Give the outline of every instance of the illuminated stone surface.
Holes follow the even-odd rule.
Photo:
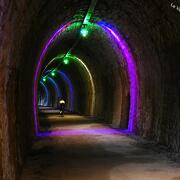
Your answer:
[[[166,157],[168,155],[155,145],[139,138],[128,137],[122,133],[116,133],[108,126],[97,121],[76,115],[66,115],[62,118],[58,115],[52,114],[47,116],[47,118],[51,125],[50,130],[58,130],[58,125],[61,132],[66,132],[61,135],[49,138],[43,138],[39,140],[34,144],[33,149],[26,164],[22,174],[22,179],[30,180],[35,179],[42,179],[51,180],[55,179],[70,180],[97,180],[101,179],[106,180],[167,180],[180,178],[180,170],[179,165]]]
[[[180,50],[179,52],[180,33],[179,12],[172,8],[170,2],[165,0],[143,1],[118,1],[100,0],[96,6],[95,13],[101,19],[113,23],[122,34],[129,46],[136,62],[139,85],[139,99],[137,119],[135,130],[136,134],[150,139],[159,144],[165,145],[172,156],[173,153],[176,160],[179,155],[180,149],[180,123],[179,94],[180,90],[179,81],[180,73],[179,68]],[[19,179],[24,161],[32,146],[34,131],[32,105],[32,92],[34,73],[36,66],[37,60],[45,42],[54,30],[73,17],[79,9],[86,10],[88,6],[87,1],[77,0],[68,0],[64,1],[56,0],[52,1],[46,0],[19,0],[17,1],[1,0],[0,5],[0,70],[1,74],[0,79],[0,150],[2,155],[0,158],[0,179],[7,180]],[[93,73],[95,80],[97,96],[96,115],[102,117],[103,121],[113,123],[114,128],[120,126],[123,128],[127,127],[128,115],[128,99],[129,88],[128,79],[126,73],[126,64],[122,63],[118,64],[117,59],[122,60],[122,56],[115,53],[118,46],[114,45],[114,51],[103,34],[99,34],[91,29],[87,38],[81,38],[81,42],[76,50],[76,54],[84,60],[85,59]],[[75,109],[85,115],[88,111],[88,105],[84,102],[89,102],[91,98],[88,95],[87,89],[90,89],[88,83],[83,86],[83,82],[89,82],[85,76],[75,76],[76,72],[80,72],[77,67],[67,72],[71,76],[75,91],[77,99],[85,99],[76,105]],[[124,163],[122,171],[115,163],[112,166],[111,172],[104,167],[101,172],[105,179],[114,179],[119,172],[122,176],[126,170],[133,172],[135,177],[144,172],[138,162],[131,162],[136,164],[126,168]],[[177,168],[172,168],[166,163],[167,159],[161,158],[166,165],[163,164],[161,160],[156,159],[156,153],[151,153],[160,164],[153,164],[155,169],[150,168],[151,172],[155,172],[159,173],[158,169],[162,170],[158,177],[170,177],[172,172]],[[62,44],[59,44],[59,48],[65,51],[70,47],[75,39],[76,31],[72,28],[73,33],[67,31],[62,38]],[[113,142],[117,140],[117,144],[120,143],[121,135],[113,135],[113,138],[107,138],[109,144],[114,147]],[[71,154],[71,147],[75,147],[80,151],[76,145],[79,141],[78,137],[69,148],[68,155]],[[105,151],[98,148],[98,142],[94,140],[93,146],[103,154]],[[85,175],[90,174],[92,176],[96,169],[94,167],[93,172],[89,169],[83,171]],[[52,145],[56,152],[62,152],[57,148],[63,145],[58,140],[58,146]],[[46,158],[34,166],[35,167],[41,164],[47,164]],[[74,169],[64,169],[70,172],[81,172]],[[89,156],[88,151],[81,150],[82,154]],[[174,172],[173,179],[178,179],[179,175]],[[69,159],[65,167],[75,161]],[[112,148],[110,154],[114,156],[114,148]],[[83,142],[87,141],[86,137],[82,136]],[[61,140],[68,140],[68,137],[62,137]],[[55,56],[59,53],[58,47],[56,50]],[[151,163],[153,160],[153,156],[149,156]],[[62,173],[60,169],[54,171],[58,173]],[[103,136],[98,140],[100,141],[107,136]],[[128,143],[129,138],[123,136]],[[94,155],[100,157],[97,151]],[[127,163],[132,160],[126,158]],[[106,178],[106,169],[109,174]],[[95,165],[95,159],[92,159],[94,163],[90,163]],[[58,154],[58,159],[63,158]],[[39,141],[41,147],[43,141]],[[105,145],[102,143],[103,149],[105,149]],[[111,97],[114,92],[115,97]],[[134,154],[138,157],[138,152]],[[128,178],[130,174],[124,176]],[[95,138],[88,135],[89,138]],[[48,160],[51,158],[47,155]],[[78,155],[80,159],[84,159]]]

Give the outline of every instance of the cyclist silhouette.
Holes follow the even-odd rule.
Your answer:
[[[59,99],[59,105],[60,115],[64,115],[65,106],[65,102],[62,98],[60,101]]]

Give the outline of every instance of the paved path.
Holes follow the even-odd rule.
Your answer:
[[[38,139],[34,144],[32,152],[26,162],[22,175],[22,180],[180,180],[180,165],[173,162],[167,158],[164,152],[162,152],[157,148],[152,146],[148,143],[120,133],[114,133],[110,127],[99,123],[90,123],[74,124],[65,126],[58,129],[69,130],[79,132],[80,128],[84,133],[67,134],[61,136]],[[100,129],[105,131],[97,131]],[[91,134],[86,132],[94,132]]]

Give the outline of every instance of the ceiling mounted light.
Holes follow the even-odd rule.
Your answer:
[[[43,81],[46,82],[46,78],[44,76]]]
[[[52,71],[51,74],[51,76],[55,76],[55,71]]]
[[[65,58],[63,61],[65,65],[68,65],[69,63],[69,59]]]
[[[82,37],[87,37],[88,33],[89,33],[87,27],[86,29],[85,27],[81,29],[80,33]]]

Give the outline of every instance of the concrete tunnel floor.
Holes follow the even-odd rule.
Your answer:
[[[166,151],[152,143],[135,136],[122,134],[123,133],[115,133],[103,133],[99,132],[91,134],[68,134],[60,136],[44,138],[39,138],[35,141],[32,150],[27,159],[22,172],[21,180],[180,180],[180,163],[174,161],[168,157],[168,153]],[[105,124],[77,115],[67,115],[63,118],[61,118],[62,124],[61,123],[53,125],[54,122],[57,122],[60,117],[56,114],[48,114],[48,119],[51,125],[48,127],[52,130],[58,130],[65,131],[70,130],[74,131],[85,130],[94,131],[98,129],[103,129],[111,132],[111,127]],[[77,121],[82,123],[73,123]]]

